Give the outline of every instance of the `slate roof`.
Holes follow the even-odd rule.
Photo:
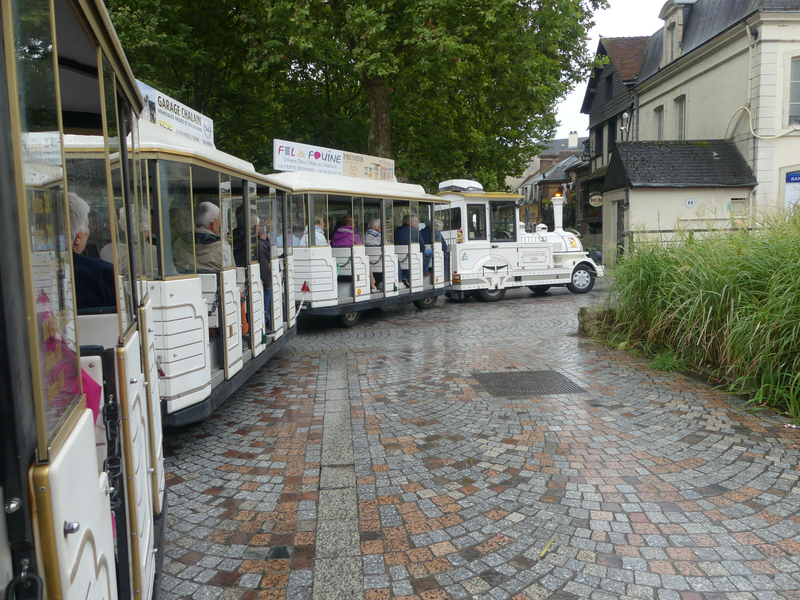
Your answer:
[[[538,173],[530,177],[521,184],[520,187],[529,186],[544,181],[566,182],[571,181],[571,176],[567,173],[567,169],[577,164],[582,162],[580,156],[571,156],[550,167],[546,171]]]
[[[638,74],[641,66],[646,43],[649,38],[646,35],[641,37],[601,38],[600,43],[605,48],[610,60],[614,65],[624,81],[633,80]]]
[[[578,163],[582,162],[580,156],[570,156],[553,166],[545,172],[543,179],[550,181],[570,181],[571,177],[567,172],[568,168]]]
[[[800,12],[800,0],[698,0],[689,8],[684,23],[681,54],[678,60],[759,10],[765,12]],[[637,84],[656,74],[659,68],[663,49],[663,29],[659,29],[648,41]]]
[[[569,146],[569,138],[560,138],[548,141],[545,148],[538,156],[556,156],[559,152],[567,150],[575,151],[576,150],[582,150],[582,145],[584,141],[588,139],[588,137],[578,137],[578,146]]]
[[[632,188],[639,187],[701,188],[714,187],[756,187],[757,181],[751,169],[734,143],[729,140],[692,140],[688,141],[654,141],[618,142],[610,162],[603,189],[607,191],[625,187],[626,172]]]

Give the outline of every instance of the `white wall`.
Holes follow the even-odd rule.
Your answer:
[[[668,231],[686,229],[729,228],[738,219],[730,212],[730,200],[735,199],[747,199],[750,194],[749,188],[635,188],[630,191],[630,207],[629,220],[631,231]]]
[[[800,125],[788,125],[788,108],[791,59],[800,57],[800,17],[791,14],[790,21],[785,14],[763,14],[751,27],[758,32],[758,40],[755,45],[753,89],[754,127],[756,134],[766,139],[755,139],[756,148],[754,170],[760,184],[757,190],[756,201],[762,207],[785,206],[785,181],[787,172],[800,171]]]
[[[698,50],[684,58],[685,64],[679,63],[661,75],[655,76],[636,89],[639,96],[639,140],[658,140],[654,112],[659,105],[664,107],[664,140],[677,140],[677,117],[674,100],[683,95],[686,99],[686,139],[725,139],[730,120],[738,108],[746,104],[750,96],[748,78],[748,47],[743,27],[741,34],[716,44],[713,52]],[[736,135],[744,136],[746,129],[740,124],[736,129]]]

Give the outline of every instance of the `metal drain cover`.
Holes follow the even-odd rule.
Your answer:
[[[586,391],[558,372],[550,370],[542,370],[540,371],[516,372],[489,372],[473,373],[473,375],[484,388],[493,395],[509,398],[518,398],[536,395],[580,394]]]

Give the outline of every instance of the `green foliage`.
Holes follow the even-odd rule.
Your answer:
[[[397,171],[406,180],[424,184],[431,190],[442,179],[461,177],[477,178],[489,189],[504,189],[504,176],[518,174],[539,149],[537,144],[555,134],[555,103],[586,75],[593,64],[586,43],[594,9],[608,5],[606,0],[550,0],[546,3],[510,0],[475,2],[464,0],[263,0],[193,0],[108,0],[109,10],[137,77],[215,119],[218,147],[255,163],[263,171],[271,166],[271,140],[276,137],[383,156],[398,156]]]
[[[650,364],[650,368],[657,371],[674,372],[687,370],[688,366],[684,359],[676,356],[670,352],[666,351],[667,352],[660,352],[655,356]]]
[[[616,267],[608,301],[616,310],[605,313],[616,315],[606,323],[606,333],[616,342],[622,340],[678,357],[690,367],[699,370],[711,369],[735,391],[750,393],[753,404],[773,406],[800,420],[800,238],[800,210],[791,214],[773,218],[761,228],[750,232],[745,230],[701,239],[688,237],[669,246],[642,243]]]

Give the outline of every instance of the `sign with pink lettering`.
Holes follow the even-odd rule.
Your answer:
[[[338,175],[378,180],[396,181],[394,171],[394,161],[376,157],[282,140],[273,139],[273,166],[276,171],[309,171],[323,174]]]

